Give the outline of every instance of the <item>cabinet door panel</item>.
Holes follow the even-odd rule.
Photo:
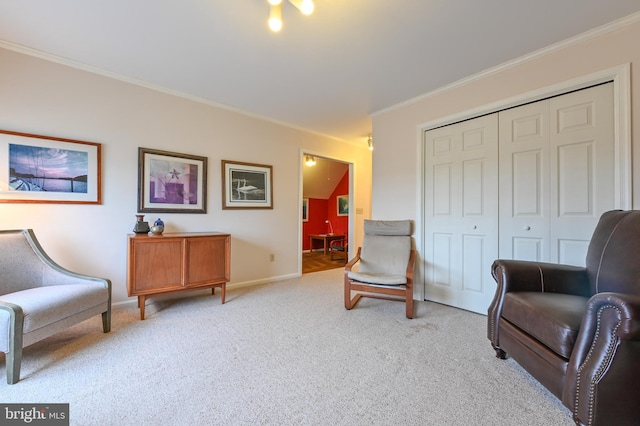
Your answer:
[[[185,273],[185,284],[188,286],[194,286],[216,282],[227,281],[226,254],[227,237],[208,237],[206,238],[195,238],[186,240],[187,260],[187,267]]]
[[[152,291],[156,292],[174,288],[182,288],[182,242],[180,239],[158,242],[154,241],[150,242],[134,242],[135,246],[133,253],[135,289],[136,293],[142,293],[146,291]]]

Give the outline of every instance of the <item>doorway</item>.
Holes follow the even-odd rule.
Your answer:
[[[349,164],[333,159],[305,153],[303,157],[302,171],[302,212],[301,235],[301,270],[303,274],[313,272],[344,267],[348,254],[350,177]],[[341,247],[345,250],[336,249]]]

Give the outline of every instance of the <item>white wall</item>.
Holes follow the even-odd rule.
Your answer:
[[[583,41],[543,55],[538,55],[513,66],[508,66],[460,85],[425,96],[373,116],[373,129],[375,148],[373,156],[372,217],[407,217],[417,220],[418,203],[419,159],[420,129],[424,124],[509,99],[530,92],[631,62],[631,93],[633,170],[640,162],[640,50],[637,45],[640,40],[640,14],[631,15],[626,25],[613,26],[618,29],[588,38]],[[633,177],[635,208],[640,208],[640,174]]]
[[[0,203],[0,229],[33,228],[47,253],[61,265],[75,271],[112,279],[114,302],[126,301],[126,238],[133,228],[137,206],[138,147],[166,150],[208,157],[208,214],[147,214],[145,218],[151,221],[160,216],[166,223],[166,232],[220,231],[232,234],[231,284],[241,285],[291,277],[299,274],[300,240],[301,152],[309,152],[354,163],[354,207],[363,209],[366,214],[354,216],[356,230],[360,233],[362,219],[370,213],[371,155],[366,148],[286,127],[228,110],[165,93],[10,50],[0,49],[0,129],[102,143],[102,205],[24,204]],[[273,210],[222,210],[221,205],[221,159],[273,165]],[[275,253],[276,262],[270,262],[270,253]]]
[[[533,54],[446,88],[410,100],[405,103],[373,115],[373,133],[375,148],[373,156],[372,201],[372,218],[411,219],[420,224],[420,206],[422,197],[420,193],[421,155],[421,130],[426,123],[443,121],[450,117],[515,98],[524,94],[548,88],[562,83],[624,64],[631,63],[631,117],[632,171],[640,164],[640,48],[640,14],[635,14],[613,24]],[[633,208],[640,208],[640,173],[633,176]]]

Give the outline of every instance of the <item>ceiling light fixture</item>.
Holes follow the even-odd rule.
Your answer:
[[[373,149],[372,137],[373,136],[369,135],[367,143],[368,143],[368,149],[371,151],[373,151],[374,147]]]
[[[309,155],[305,155],[305,164],[308,166],[312,166],[316,165],[316,161],[314,157],[314,156]]]
[[[268,22],[270,28],[273,32],[277,32],[281,30],[283,25],[282,18],[282,6],[283,0],[266,0],[270,5],[270,14]],[[305,15],[309,15],[313,12],[314,8],[313,0],[288,0],[291,4],[297,8]]]

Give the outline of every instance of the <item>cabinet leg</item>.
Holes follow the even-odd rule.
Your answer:
[[[138,304],[140,311],[140,319],[143,320],[144,320],[145,311],[145,307],[146,297],[144,296],[138,296]]]
[[[223,283],[221,286],[221,303],[223,304],[225,303],[226,287],[226,283]]]

